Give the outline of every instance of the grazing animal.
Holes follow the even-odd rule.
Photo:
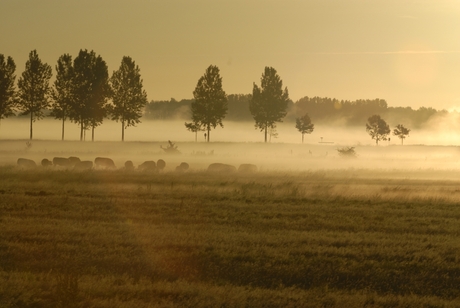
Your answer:
[[[68,167],[72,166],[71,162],[69,158],[58,157],[54,157],[53,160],[53,165],[55,166]]]
[[[141,171],[158,171],[157,168],[155,161],[146,161],[139,165],[138,168]]]
[[[253,173],[258,171],[257,166],[253,164],[241,164],[238,169],[238,172],[245,173]]]
[[[96,157],[94,162],[96,167],[102,168],[105,169],[116,169],[115,163],[114,162],[111,158],[101,157]]]
[[[77,163],[81,162],[80,158],[76,157],[69,157],[68,160],[69,158],[70,164],[71,166],[75,166]]]
[[[124,166],[125,170],[129,170],[130,171],[134,170],[134,166],[132,161],[129,160],[125,162]]]
[[[51,161],[45,158],[46,159],[42,159],[41,164],[44,168],[45,167],[52,166],[53,164]]]
[[[166,165],[165,161],[161,159],[159,159],[156,164],[157,167],[160,171],[164,169]]]
[[[207,171],[210,172],[220,172],[229,173],[236,172],[237,170],[235,166],[227,164],[219,163],[214,163],[209,165]]]
[[[35,161],[28,159],[24,158],[20,158],[17,160],[17,164],[20,168],[21,167],[29,169],[36,168],[37,166],[35,162]]]
[[[91,161],[81,161],[76,163],[73,169],[75,171],[86,171],[91,170],[93,166],[93,162]]]
[[[189,169],[189,164],[185,162],[183,162],[178,166],[176,167],[175,171],[178,172],[184,172]]]

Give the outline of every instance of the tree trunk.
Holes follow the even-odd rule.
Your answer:
[[[92,142],[94,142],[94,132],[95,128],[96,127],[92,126]]]
[[[31,113],[30,122],[30,140],[32,140],[33,136],[33,127],[32,129],[33,121],[33,113],[31,110],[30,115]]]
[[[198,131],[199,130],[195,131],[195,142],[197,142],[197,135]]]
[[[302,132],[302,145],[304,142],[304,134]]]
[[[124,142],[124,120],[122,120],[122,142]]]
[[[83,141],[83,132],[84,130],[83,125],[84,125],[82,120],[80,128],[80,141]]]
[[[267,142],[267,125],[265,125],[265,130],[264,134],[265,136],[265,140],[264,140],[266,144]]]
[[[64,125],[65,119],[63,116],[62,123],[62,141],[64,141]]]
[[[210,128],[208,125],[207,130],[207,141],[209,144],[210,136]]]

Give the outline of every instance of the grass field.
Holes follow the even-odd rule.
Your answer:
[[[37,146],[34,151],[21,152],[13,147],[2,147],[3,160],[0,173],[0,307],[460,307],[460,207],[460,181],[455,170],[423,168],[395,170],[362,168],[361,164],[370,154],[341,169],[322,168],[338,160],[333,155],[315,160],[317,167],[292,170],[299,161],[290,162],[286,172],[279,166],[252,174],[211,174],[198,167],[180,175],[169,169],[159,174],[154,173],[96,170],[85,172],[39,168],[35,170],[22,170],[9,163],[14,156],[41,157],[67,153],[48,146],[46,153]],[[252,156],[240,150],[232,153],[217,150],[212,159],[249,161]],[[203,167],[210,156],[194,156],[191,151],[178,158],[171,158],[167,161],[195,160],[196,165]],[[295,154],[286,149],[275,152],[275,162]],[[102,153],[82,147],[80,154],[90,156]],[[429,162],[448,156],[430,154]],[[136,148],[138,155],[150,156],[150,152]],[[102,154],[114,155],[107,146]],[[133,153],[120,152],[118,160],[122,162],[122,156]],[[209,153],[210,149],[201,148],[199,153]]]

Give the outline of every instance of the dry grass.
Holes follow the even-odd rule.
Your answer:
[[[458,181],[393,179],[389,173],[365,170],[293,172],[262,172],[250,175],[219,175],[198,171],[182,174],[168,172],[161,174],[115,171],[97,171],[78,173],[50,170],[26,171],[7,166],[0,169],[0,307],[329,307],[458,307],[460,292],[459,242],[460,218]]]

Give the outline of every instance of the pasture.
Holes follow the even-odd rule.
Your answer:
[[[168,157],[162,153],[158,143],[67,143],[39,141],[26,150],[20,141],[1,141],[0,146],[0,307],[458,307],[460,303],[460,241],[460,182],[458,175],[456,148],[412,147],[357,147],[358,159],[340,160],[332,146],[306,145],[212,144],[179,144],[182,155]],[[17,157],[39,160],[56,156],[78,156],[83,160],[91,160],[98,156],[112,157],[118,169],[77,172],[62,168],[21,169],[15,165]],[[235,164],[252,163],[260,167],[257,173],[211,173],[205,171],[207,165],[215,162]],[[166,167],[160,174],[121,169],[125,160],[132,160],[136,167],[144,161],[165,159]],[[191,166],[187,173],[173,171],[183,160]]]

